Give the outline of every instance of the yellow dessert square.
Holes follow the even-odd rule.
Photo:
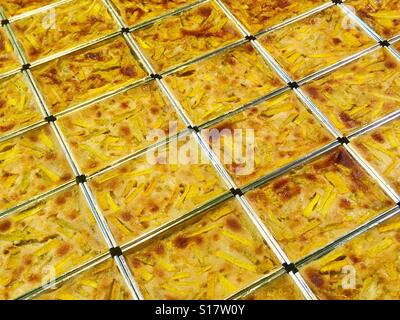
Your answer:
[[[398,268],[400,261],[400,220],[398,216],[393,218],[342,246],[316,261],[302,268],[301,272],[312,289],[320,299],[337,300],[396,300],[400,299],[400,277]]]
[[[347,134],[368,124],[400,108],[400,63],[385,49],[379,49],[340,69],[327,76],[317,80],[305,86],[305,90],[317,106],[342,133]]]
[[[375,44],[375,42],[356,25],[345,23],[347,18],[340,8],[335,6],[321,12],[272,32],[260,38],[261,42],[270,53],[293,78],[297,79],[301,78],[339,61],[344,58]]]
[[[333,140],[328,131],[315,119],[311,113],[298,99],[294,93],[288,92],[270,100],[255,106],[203,131],[204,135],[214,151],[239,186],[249,183],[293,161],[314,151]]]
[[[294,170],[272,182],[247,194],[251,203],[261,218],[271,231],[284,250],[292,260],[297,260],[324,246],[375,216],[395,205],[392,201],[344,149],[340,147],[319,159]]]
[[[27,82],[22,74],[17,74],[0,80],[0,136],[10,133],[34,123],[42,119],[43,117],[39,109]]]
[[[19,1],[11,0],[2,0],[2,1],[1,5],[4,10],[7,17],[9,18],[13,16],[19,15],[39,8],[48,5],[55,3],[60,0],[17,0]]]
[[[241,289],[264,274],[276,267],[278,263],[270,250],[263,242],[249,222],[238,204],[232,200],[215,208],[210,210],[197,221],[173,234],[155,241],[146,247],[127,256],[128,263],[137,280],[145,299],[223,299]]]
[[[0,26],[0,75],[5,72],[13,70],[19,67],[19,62],[15,53],[12,45],[8,37],[4,28]]]
[[[225,2],[228,7],[240,21],[252,34],[274,26],[290,18],[292,18],[328,2],[325,0],[305,0],[301,1],[295,0],[272,0],[267,1],[263,0],[226,0]]]
[[[114,3],[119,13],[122,17],[126,24],[132,26],[167,13],[169,13],[184,6],[188,5],[195,2],[195,0],[170,0],[166,1],[154,0],[112,0]]]
[[[16,36],[25,52],[29,61],[34,61],[55,54],[109,34],[119,29],[104,5],[101,0],[75,0],[70,2],[14,22],[12,26]]]
[[[184,126],[178,119],[177,115],[173,108],[163,96],[155,82],[135,88],[102,102],[59,118],[59,123],[82,170],[87,174],[92,173],[127,155],[147,146],[182,130]]]
[[[47,291],[35,297],[35,300],[131,300],[132,298],[131,294],[126,286],[123,278],[113,260],[110,259],[58,285],[56,289]]]
[[[8,209],[34,196],[41,194],[54,188],[74,178],[67,161],[56,139],[48,125],[30,132],[25,134],[0,143],[0,184],[2,187],[0,191],[0,212]]]
[[[279,277],[264,285],[251,294],[246,296],[244,299],[247,300],[304,300],[304,297],[300,290],[288,274]]]
[[[35,68],[31,71],[36,79],[51,112],[56,113],[64,110],[72,106],[124,86],[146,76],[145,73],[133,56],[127,44],[122,38],[119,37],[114,39],[60,58]]]
[[[392,37],[400,34],[400,0],[351,0],[346,2],[350,7],[354,8],[358,16],[363,20],[370,26],[382,37],[388,39]]]
[[[213,3],[208,3],[178,15],[169,17],[162,21],[133,33],[134,37],[157,71],[161,71],[184,62],[228,44],[236,40],[240,39],[240,33],[226,15]]]
[[[13,299],[43,285],[48,281],[80,265],[103,252],[107,249],[90,210],[83,195],[77,186],[75,186],[51,197],[32,207],[21,212],[0,218],[0,266],[1,270],[0,279],[0,299]]]
[[[113,233],[119,243],[124,243],[164,223],[180,216],[221,195],[225,190],[224,186],[211,164],[202,162],[195,157],[205,157],[198,149],[198,156],[193,152],[192,158],[184,159],[191,146],[198,147],[193,139],[178,142],[177,148],[172,141],[168,146],[153,150],[138,158],[131,160],[127,164],[101,175],[95,177],[90,183],[100,208],[106,217]],[[173,155],[177,149],[177,162]]]
[[[358,138],[354,141],[354,144],[361,154],[368,162],[371,165],[376,169],[397,192],[400,192],[400,183],[399,179],[400,169],[400,121],[396,120],[377,129],[365,135]]]
[[[277,75],[266,63],[250,44],[246,44],[190,66],[165,78],[176,96],[191,119],[197,124],[203,123],[265,94],[269,93],[273,90],[284,86],[284,84]]]

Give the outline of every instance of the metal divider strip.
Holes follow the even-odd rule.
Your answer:
[[[284,81],[288,84],[293,83],[292,79],[290,77],[283,69],[280,65],[258,41],[257,39],[253,39],[251,42],[256,50],[266,61],[272,68],[281,78]],[[289,274],[295,282],[298,287],[302,292],[305,297],[309,300],[315,300],[316,298],[312,291],[302,277],[302,276],[297,273],[290,272]],[[297,88],[293,90],[309,108],[311,112],[315,115],[318,120],[322,122],[325,126],[331,133],[335,133],[333,126],[329,126],[329,121],[321,114],[320,114],[316,108],[311,108],[311,105],[307,105],[306,96],[301,89]],[[220,5],[223,11],[227,13],[228,17],[233,17],[232,20],[235,24],[240,26],[240,30],[247,36],[251,36],[250,32],[243,26],[240,22],[229,10],[220,0],[216,0]],[[286,258],[286,263],[291,264],[289,259],[284,252],[284,251],[274,239],[279,248],[279,251],[284,254],[284,258]],[[255,211],[253,210],[254,215],[257,215]],[[272,239],[273,237],[271,233]]]
[[[78,183],[81,189],[99,228],[107,244],[110,249],[116,247],[116,242],[108,226],[104,217],[97,209],[94,197],[89,187],[86,183]],[[64,155],[76,177],[81,176],[82,174],[79,167],[76,163],[62,134],[57,124],[53,120],[49,124],[60,146]],[[29,84],[35,90],[32,90],[38,101],[40,109],[44,117],[49,117],[51,114],[40,90],[36,84],[28,67],[27,70],[22,71],[26,73]],[[12,43],[18,55],[20,60],[23,64],[28,64],[25,55],[9,25],[6,25]],[[124,271],[122,274],[125,275]]]
[[[231,193],[226,193],[219,198],[210,201],[202,206],[204,210],[196,210],[170,222],[120,247],[123,252],[133,249],[143,242],[150,241],[154,238],[166,232],[172,228],[233,197]],[[245,193],[271,180],[280,175],[321,155],[338,146],[339,142],[335,141],[300,159],[294,161],[288,165],[269,174],[246,186],[241,190]],[[298,81],[302,85],[337,69],[379,48],[379,43],[332,65]],[[116,246],[105,219],[98,207],[95,200],[86,183],[83,183],[81,187],[99,226],[106,225],[105,229],[101,229],[103,236],[110,234],[111,238],[105,238],[108,245]],[[235,184],[199,132],[194,133],[198,143],[207,154],[226,184],[235,187]],[[200,57],[195,58],[190,61],[174,67],[162,73],[161,76],[166,76],[196,62],[209,58],[224,51],[229,50],[249,41],[245,39],[241,39],[233,43],[215,50]],[[44,199],[74,185],[74,180],[43,194],[35,197],[0,214],[0,218],[13,213]],[[123,256],[117,256],[118,260],[117,264],[120,271],[134,296],[139,299],[143,299],[137,284],[126,263]],[[288,19],[273,27],[258,32],[256,36],[262,35],[310,16],[334,5],[330,2],[295,17]],[[255,48],[265,59],[278,75],[288,83],[292,82],[290,78],[262,46],[256,40],[251,42]],[[391,211],[383,214],[360,227],[355,229],[348,234],[333,242],[333,244],[340,243],[340,239],[348,239],[358,232],[363,232],[369,229],[375,224],[384,222],[390,217],[398,213],[399,209],[395,207],[393,215]],[[193,125],[180,104],[173,95],[171,91],[160,78],[156,80],[160,88],[174,106],[175,109],[188,126]],[[123,37],[145,67],[149,75],[156,73],[131,35],[123,32]],[[348,136],[349,139],[359,136],[398,117],[400,112],[397,111],[362,128]],[[45,101],[29,69],[22,71],[29,81],[29,85],[33,87],[35,95],[46,115],[50,115],[47,109]],[[71,108],[71,112],[80,109],[129,89],[134,84],[130,84],[112,93],[108,93]],[[241,111],[252,105],[257,104],[257,100],[265,101],[266,97],[261,97],[201,126],[203,128],[207,127]],[[291,276],[305,296],[309,299],[315,299],[311,290],[305,282],[303,278],[297,273]],[[240,30],[245,37],[251,35],[220,0],[214,0]],[[62,0],[55,3],[9,19],[10,23],[25,17],[71,1],[72,0]],[[57,284],[97,264],[96,262],[82,265],[56,279]],[[257,225],[257,215],[248,203],[246,197],[237,195],[238,200],[252,221]],[[22,64],[28,63],[11,29],[6,25],[7,33],[11,32],[10,39]],[[121,28],[127,28],[118,13],[109,0],[103,0],[113,17]],[[65,145],[64,155],[74,164],[76,164],[57,126],[54,129],[61,145]],[[152,23],[187,10],[196,5],[191,4],[187,6],[153,19]],[[358,23],[363,22],[361,28],[376,40],[378,39],[377,34],[359,18],[352,12],[350,16],[355,16]],[[45,291],[47,287],[42,287],[34,290],[24,296],[29,297]],[[279,246],[276,249],[273,240],[270,247],[276,254],[286,256]],[[0,79],[17,73],[22,70],[20,68],[0,75]],[[301,90],[295,89],[298,96],[307,101],[309,99]],[[400,59],[399,54],[393,47],[387,48],[396,58]],[[107,253],[95,259],[107,259],[112,256]],[[296,263],[296,266],[300,266],[310,257],[306,257]],[[400,35],[389,40],[391,44],[400,40]],[[323,121],[327,120],[329,125],[329,121],[322,113],[317,116]],[[320,253],[330,249],[332,244],[319,250]],[[94,43],[87,43],[81,45],[83,49]],[[31,130],[26,127],[24,132],[18,133],[13,133],[14,136]],[[316,113],[319,109],[312,103],[311,105]],[[240,291],[245,291],[255,285],[253,284]],[[138,81],[146,82],[152,79],[146,78]],[[140,27],[131,27],[130,31],[136,30]],[[268,242],[272,242],[270,236],[262,235],[268,238]],[[209,2],[201,0],[197,5]],[[122,163],[130,160],[129,155]],[[115,33],[112,37],[119,35],[120,31]],[[70,112],[60,112],[61,116]],[[339,133],[335,128],[331,133]],[[396,194],[392,199],[398,199]],[[93,40],[96,44],[101,41]],[[339,5],[346,12],[343,5]],[[66,55],[60,53],[58,57]],[[31,126],[40,126],[39,123]],[[304,102],[308,106],[309,102]],[[108,171],[112,169],[104,168]],[[94,214],[97,210],[99,214]],[[280,269],[285,273],[285,269]],[[1,17],[5,18],[3,13]],[[289,89],[285,88],[284,92]]]

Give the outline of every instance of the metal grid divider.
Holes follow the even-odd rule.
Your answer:
[[[150,76],[139,80],[115,90],[78,104],[58,113],[54,114],[57,118],[62,117],[95,104],[126,91],[154,80]],[[198,129],[204,129],[225,119],[231,116],[247,109],[257,104],[268,100],[291,89],[288,85],[256,99],[222,115],[200,125]],[[302,85],[337,69],[380,47],[380,45],[376,45],[366,49],[361,52],[356,54],[350,59],[346,58],[333,65],[300,80],[297,84]],[[33,129],[47,124],[47,121],[42,120],[37,123],[32,124],[32,127],[29,126],[11,133],[0,138],[0,142],[2,142],[25,133]],[[111,167],[115,166],[139,155],[154,147],[159,147],[155,144],[127,156],[117,161],[111,165],[92,175],[94,176],[101,173],[106,169],[107,171]],[[19,208],[19,207],[29,205],[33,201],[27,201],[16,206],[0,214],[0,216],[7,215]],[[359,136],[371,130],[370,124],[350,134],[355,136]],[[387,123],[386,118],[392,118],[391,114],[373,123],[375,127],[379,126],[381,122]],[[58,190],[56,188],[39,196],[40,199],[45,199],[49,195],[53,194]],[[233,47],[249,41],[241,39],[239,44],[235,43]],[[24,70],[27,72],[26,77],[31,77],[31,70]],[[203,59],[203,55],[192,64]],[[36,90],[28,82],[32,91]],[[223,47],[224,50],[232,49],[227,47]],[[41,102],[35,95],[38,104]],[[218,53],[223,50],[217,49]],[[37,94],[42,98],[40,92]],[[308,161],[304,158],[303,162]],[[297,161],[292,164],[296,165]],[[274,172],[275,175],[279,173]],[[350,139],[350,135],[347,137]]]
[[[110,250],[116,248],[117,244],[105,219],[101,212],[98,209],[96,202],[84,175],[83,175],[66,142],[65,138],[54,119],[48,122],[64,155],[70,166],[72,171],[77,178],[84,177],[83,181],[76,181],[78,184],[83,194],[99,228],[103,236],[106,243]],[[29,82],[33,89],[33,94],[39,102],[40,109],[44,117],[50,117],[52,116],[42,95],[40,90],[35,81],[29,69],[29,66],[24,53],[22,48],[19,45],[11,28],[7,25],[8,34],[22,64],[28,65],[23,71],[27,76]],[[115,261],[121,274],[126,282],[129,289],[135,299],[141,299],[142,295],[136,286],[135,282],[130,276],[124,265],[123,257],[117,256],[113,256]]]
[[[109,34],[89,41],[75,46],[71,48],[55,53],[51,55],[34,61],[30,63],[31,67],[37,67],[53,61],[61,57],[86,49],[90,47],[98,44],[104,41],[110,40],[115,38],[119,36],[121,33],[121,31],[115,31]]]
[[[112,257],[109,251],[104,253],[67,272],[61,275],[54,280],[49,282],[26,293],[15,299],[18,300],[31,300],[37,296],[50,290],[55,288],[59,284],[69,280],[86,271],[106,261]]]
[[[136,55],[139,57],[146,70],[150,75],[154,76],[161,89],[167,97],[181,118],[190,129],[193,129],[193,135],[203,152],[205,152],[214,167],[226,184],[229,187],[233,190],[238,190],[237,186],[219,160],[209,146],[202,135],[189,118],[178,100],[174,96],[172,92],[165,83],[161,77],[157,76],[156,71],[148,61],[146,57],[142,52],[130,33],[123,33],[128,44]],[[243,200],[243,196],[237,194],[236,197],[246,213],[248,217],[253,223],[266,243],[267,243],[280,261],[284,263],[288,262],[288,259],[280,248],[275,239],[256,214],[251,210],[249,208]],[[127,28],[121,18],[112,6],[109,0],[103,0],[113,13],[116,20],[120,25],[122,29]]]
[[[389,114],[383,118],[377,120],[361,128],[354,131],[347,136],[348,139],[351,140],[353,139],[361,136],[376,129],[377,128],[382,126],[392,121],[394,121],[400,117],[400,109]]]
[[[393,37],[388,41],[392,44],[394,44],[400,41],[400,33],[399,35]]]
[[[194,1],[193,2],[171,11],[160,15],[135,25],[129,26],[129,30],[130,32],[138,30],[154,24],[164,19],[164,18],[172,16],[188,11],[201,5],[211,1],[212,0],[198,0]],[[112,2],[112,4],[115,9],[115,6]],[[110,1],[113,2],[113,0]]]
[[[18,67],[14,69],[0,74],[0,80],[4,79],[5,78],[10,77],[20,72],[22,68]],[[4,27],[0,26],[0,29]]]
[[[224,50],[229,50],[230,46],[234,47],[243,43],[247,42],[249,40],[241,39],[238,44],[231,45],[225,46],[228,48],[222,48],[217,49],[215,54],[216,54]],[[30,199],[34,201],[29,201],[29,203],[24,203],[21,205],[28,205],[43,198],[43,196],[37,196],[39,197],[35,197],[35,199]],[[321,70],[324,72],[317,72],[321,74],[318,75],[314,75],[314,79],[315,78],[324,74],[332,71],[331,67],[331,70]],[[74,184],[73,180],[70,182],[65,185],[58,188],[63,188],[67,188]],[[307,16],[315,13],[320,11],[322,10],[313,9],[310,13],[305,16]],[[389,41],[394,42],[400,40],[400,36],[397,36]],[[296,19],[288,19],[288,21],[290,20],[294,20],[291,22],[285,23],[285,25],[289,24],[298,20],[300,20],[303,18],[298,18]],[[176,70],[184,67],[185,65],[182,66],[178,66],[174,68],[171,72],[177,71]],[[357,59],[362,54],[355,54],[353,60]],[[379,48],[379,44],[375,46],[367,49],[366,50]],[[60,190],[50,190],[50,193],[54,194],[55,193],[59,191]],[[14,73],[17,73],[22,70],[19,68],[14,71]],[[200,59],[196,58],[192,63],[194,63],[200,60],[201,60],[201,56]],[[207,53],[204,59],[207,58],[212,55],[212,52],[211,55]],[[4,78],[8,75],[2,74],[0,78]],[[340,67],[341,65],[337,66],[333,69],[334,70]],[[359,135],[360,135],[367,131],[365,131],[361,132],[360,130]],[[266,175],[269,176],[272,180],[272,175]],[[168,16],[171,14],[168,14],[164,16]],[[69,2],[69,0],[68,0],[64,2]],[[29,74],[25,76],[31,76]],[[310,78],[308,75],[306,78]],[[304,161],[308,161],[305,158]],[[251,188],[251,185],[247,186]],[[27,71],[30,72],[29,68]],[[377,126],[381,125],[378,123]],[[366,55],[369,51],[365,53]],[[65,1],[61,1],[59,2],[63,2]],[[378,122],[382,119],[377,121]],[[300,79],[299,84],[301,80]],[[275,27],[274,30],[276,29]],[[117,94],[119,93],[114,93]],[[257,185],[257,180],[256,183]]]
[[[261,46],[257,39],[252,39],[252,42],[259,53],[264,57],[266,61],[270,63],[274,69],[282,79],[288,83],[295,83],[294,91],[300,99],[309,109],[320,122],[324,125],[326,129],[340,141],[342,137],[341,133],[333,125],[304,92],[288,75],[270,55],[265,48]],[[359,154],[354,148],[345,142],[344,147],[351,153],[353,157],[381,187],[395,203],[399,203],[400,197],[388,183],[386,183],[385,179],[372,168]],[[225,5],[221,3],[221,0],[215,0],[228,15],[240,27],[239,29],[244,33],[245,37],[252,36],[240,22],[228,9]],[[311,290],[302,277],[299,276],[297,284],[305,288],[313,294]],[[348,59],[350,62],[356,57],[367,53],[361,52]],[[364,25],[360,27],[368,33],[368,28]],[[347,10],[344,10],[345,13],[353,17],[353,12],[348,13]],[[377,41],[382,41],[374,35],[370,34]],[[344,6],[341,2],[338,6]],[[372,48],[368,48],[368,53]]]
[[[4,135],[0,137],[0,143],[4,142],[13,138],[17,137],[35,129],[37,129],[47,124],[47,122],[46,121],[42,119],[42,120],[36,122],[32,124],[15,131],[8,134]]]
[[[286,270],[282,267],[280,267],[280,268],[276,270],[271,272],[247,286],[247,287],[240,290],[229,296],[226,300],[239,300],[246,297],[260,289],[265,285],[273,281],[286,274]]]
[[[377,44],[362,50],[354,54],[344,58],[341,60],[331,65],[313,73],[302,78],[296,82],[300,87],[312,81],[322,77],[350,64],[351,63],[381,48],[381,44]]]
[[[315,8],[313,8],[303,13],[293,17],[287,19],[282,22],[277,24],[273,26],[260,31],[254,34],[256,38],[261,36],[267,33],[275,31],[293,23],[297,22],[322,11],[334,6],[335,4],[331,1],[327,0],[327,2]]]
[[[30,199],[24,202],[17,204],[17,205],[5,210],[4,211],[0,213],[0,219],[4,218],[13,214],[19,212],[28,208],[60,192],[64,191],[68,189],[76,184],[75,180],[72,180],[68,182],[55,188],[49,191],[30,198]]]
[[[124,33],[120,30],[117,30],[106,35],[93,39],[81,44],[77,45],[73,47],[50,55],[34,61],[30,62],[30,67],[36,67],[52,61],[72,53],[82,50],[100,43],[104,41],[110,40]],[[202,4],[211,1],[209,0],[199,0],[195,2],[167,13],[163,15],[158,16],[141,24],[131,27],[132,30],[138,30],[167,17],[172,16],[191,9]],[[72,2],[74,0],[62,0],[60,1],[40,8],[32,13],[25,16],[21,16],[20,18],[16,19],[11,18],[7,20],[10,25],[14,22],[19,20],[30,16],[47,10],[53,8],[55,8],[66,3]],[[19,68],[9,71],[6,73],[0,75],[0,79],[9,75],[10,74],[19,73],[17,72],[21,70]],[[112,5],[114,10],[115,10],[114,6]]]
[[[391,39],[387,40],[383,38],[371,27],[363,20],[352,10],[351,10],[350,6],[344,3],[339,3],[338,5],[342,10],[345,13],[362,29],[373,39],[377,42],[388,48],[388,51],[398,59],[399,59],[400,55],[398,51],[391,46]],[[385,43],[386,40],[388,44],[383,44]]]
[[[382,175],[377,172],[360,154],[350,143],[345,145],[346,149],[357,161],[378,183],[381,187],[396,203],[400,203],[400,196],[391,186]],[[337,3],[338,7],[369,36],[369,37],[378,42],[381,46],[386,47],[384,43],[385,39],[384,39],[368,25],[353,12],[350,7],[343,3]],[[400,54],[389,44],[387,50],[398,59]]]
[[[47,10],[53,8],[55,8],[59,6],[73,1],[74,0],[60,0],[53,3],[31,10],[11,17],[8,20],[11,22],[13,22],[36,14]]]
[[[304,104],[305,104],[314,115],[336,139],[344,138],[341,133],[319,109],[298,85],[293,90]],[[392,188],[386,183],[384,178],[379,175],[376,171],[369,167],[369,164],[362,160],[355,149],[346,143],[346,149],[351,150],[357,161],[360,164],[366,169],[368,165],[368,172],[373,178],[395,202],[398,202],[400,198]],[[358,53],[349,59],[347,58],[336,64],[335,69],[340,67],[344,62],[348,63],[365,54],[379,47],[379,44],[372,47]],[[287,74],[276,61],[272,61],[274,69],[278,69],[278,73],[281,78],[288,83],[294,83],[292,79]],[[265,48],[261,46],[257,40],[254,40],[255,47],[264,58],[269,62],[272,58]],[[316,77],[315,75],[312,75],[305,78],[308,79]],[[301,80],[303,83],[310,80]],[[332,67],[329,67],[329,72],[331,71]],[[338,4],[340,7],[342,4]],[[237,19],[234,19],[239,23]],[[317,75],[321,77],[321,74]]]
[[[242,33],[244,37],[251,39],[251,43],[256,50],[266,61],[279,76],[284,81],[289,85],[293,82],[289,76],[274,59],[261,45],[258,41],[243,25],[225,5],[221,0],[215,0],[215,1],[225,13],[234,23]],[[267,227],[261,220],[256,212],[251,206],[243,194],[241,198],[244,205],[254,218],[259,223],[263,226],[263,230],[268,236],[273,245],[276,249],[283,260],[282,263],[287,266],[291,266],[293,264]],[[301,275],[295,270],[288,269],[288,273],[302,292],[305,297],[309,300],[316,300],[316,297]]]
[[[376,218],[359,227],[354,229],[347,234],[334,241],[330,244],[316,251],[300,261],[295,263],[296,268],[303,265],[311,259],[315,259],[326,254],[338,246],[349,241],[356,236],[361,234],[392,217],[400,212],[398,205],[387,212],[380,215]],[[364,160],[354,148],[347,143],[343,146],[374,180],[377,181],[380,186],[390,197],[394,201],[398,204],[400,198],[390,185],[370,166],[368,162]],[[301,89],[295,87],[294,91],[298,94],[299,97],[322,122],[325,126],[332,134],[337,135],[337,138],[341,138],[341,134],[330,122],[325,116],[304,93]],[[379,36],[370,31],[368,27],[363,22],[360,27],[377,41],[382,41]],[[398,111],[393,114],[389,115],[379,120],[380,124],[390,121],[394,118],[398,117]],[[299,81],[303,83],[310,81],[321,76],[320,71]],[[361,53],[357,53],[354,57],[347,58],[346,64],[360,57]],[[366,49],[363,55],[377,48],[381,45],[376,45],[376,46]],[[354,13],[350,10],[344,10],[344,12],[354,18]],[[265,51],[267,60],[267,61],[271,58],[264,48],[260,46],[261,51]],[[398,52],[392,48],[387,49],[393,49],[393,51],[389,50],[393,55],[393,52],[397,59],[399,56]],[[284,80],[286,75],[284,71],[280,74]],[[333,71],[332,66],[327,68]],[[342,8],[343,4],[337,4]],[[340,64],[336,67],[339,68]]]
[[[398,215],[400,215],[400,206],[395,206],[372,219],[366,222],[365,223],[333,241],[322,248],[318,249],[317,250],[302,258],[295,262],[296,267],[300,268],[306,265],[311,262],[316,260],[324,256],[333,250],[349,242],[353,239],[365,233],[373,228]]]
[[[154,79],[150,77],[146,77],[120,88],[105,93],[83,102],[77,104],[55,114],[56,117],[60,117],[96,103],[140,85],[147,83]],[[160,73],[162,77],[169,75],[183,68],[209,58],[226,51],[231,50],[241,45],[250,41],[244,38],[211,51],[203,55],[194,58],[186,62],[172,67]],[[35,67],[56,59],[89,47],[124,34],[119,30],[107,35],[90,41],[69,49],[30,63],[30,67]],[[301,85],[327,73],[333,71],[350,62],[380,47],[379,45],[375,45],[351,56],[346,58],[339,62],[325,68],[298,81],[298,84]],[[288,25],[332,6],[331,1],[321,6],[306,12],[293,18],[290,18],[271,28],[261,30],[258,34],[265,34]],[[11,133],[0,137],[0,142],[4,141],[19,135],[46,123],[45,121],[39,121],[31,125],[24,127]],[[199,0],[199,1],[152,19],[159,20],[181,13],[189,9],[210,1],[211,0]],[[22,67],[0,74],[0,80],[7,77],[14,75],[22,71]],[[249,103],[237,109],[251,106]],[[66,2],[73,1],[68,0]]]

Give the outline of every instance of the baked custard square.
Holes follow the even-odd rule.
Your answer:
[[[328,2],[325,0],[304,0],[300,1],[296,0],[268,0],[270,1],[262,0],[224,0],[225,4],[246,28],[253,34],[274,26],[288,19],[295,17]]]
[[[220,10],[216,4],[210,2],[175,16],[172,16],[150,26],[136,31],[132,33],[138,44],[157,71],[162,71],[170,67],[175,66],[202,55],[233,42],[241,38],[240,33],[226,15]]]
[[[99,170],[121,158],[146,147],[158,140],[165,139],[181,131],[184,127],[173,108],[165,98],[155,82],[135,88],[96,104],[58,118],[58,122],[69,144],[82,171],[89,174]]]
[[[248,193],[249,200],[262,220],[272,233],[292,261],[297,260],[324,246],[358,226],[395,205],[379,186],[344,149],[340,147],[317,160],[293,170],[272,182]]]
[[[264,46],[290,76],[296,79],[304,77],[339,61],[368,47],[372,46],[376,43],[356,25],[346,23],[349,18],[336,5],[311,16],[260,37],[260,41]]]
[[[32,72],[45,99],[51,112],[56,113],[60,112],[68,108],[134,82],[146,76],[146,74],[141,67],[138,62],[131,53],[130,49],[122,37],[118,37],[113,39],[57,59],[40,66],[33,68]]]
[[[119,13],[127,25],[132,26],[145,22],[149,20],[172,12],[178,9],[195,2],[195,0],[170,0],[166,1],[154,0],[112,0]]]
[[[9,71],[16,69],[20,66],[20,63],[15,53],[12,45],[10,39],[9,39],[5,29],[4,28],[0,26],[0,75]]]
[[[35,300],[133,300],[132,296],[127,287],[123,278],[113,260],[110,259],[60,284],[56,289],[47,291],[35,297]]]
[[[21,129],[41,120],[43,117],[25,78],[21,73],[17,74],[0,80],[0,136],[3,136]]]
[[[386,180],[397,192],[400,192],[400,183],[399,179],[400,169],[400,120],[396,120],[378,128],[371,132],[354,140],[354,144],[356,148],[369,164],[373,166]]]
[[[28,12],[39,8],[48,5],[58,2],[60,0],[17,0],[19,1],[13,0],[2,0],[1,6],[2,6],[7,17],[8,18]]]
[[[0,277],[0,299],[13,299],[43,285],[53,277],[57,277],[86,262],[107,250],[105,243],[85,199],[78,186],[75,186],[56,194],[25,210],[0,218],[0,267],[2,271]]]
[[[203,159],[207,158],[199,149],[195,149],[189,159],[183,159],[192,147],[199,148],[194,139],[190,138],[179,142],[174,141],[165,146],[148,152],[111,171],[97,176],[89,181],[99,206],[109,223],[111,230],[119,243],[125,243],[151,230],[192,210],[222,194],[226,189],[212,165],[207,161],[195,158],[197,156]]]
[[[318,107],[328,118],[334,126],[344,134],[348,134],[381,118],[400,108],[400,64],[386,49],[382,48],[377,50],[338,70],[322,78],[307,84],[304,89]]]
[[[288,274],[284,274],[276,279],[274,279],[244,298],[244,300],[305,300],[304,296],[293,280]]]
[[[400,299],[400,277],[398,268],[400,261],[400,221],[399,216],[397,216],[361,235],[316,261],[304,267],[301,271],[305,279],[316,294],[320,299],[339,300],[396,300]]]
[[[0,211],[6,210],[35,196],[42,194],[67,182],[74,178],[69,165],[50,127],[47,124],[40,128],[0,143],[0,183],[2,187],[0,193]]]
[[[75,0],[70,2],[11,23],[16,36],[25,52],[28,60],[32,62],[64,51],[94,40],[118,30],[118,27],[101,0]]]
[[[197,63],[183,69],[165,78],[170,87],[192,121],[197,124],[201,124],[217,117],[263,95],[267,94],[285,85],[279,77],[255,50],[251,44],[247,43],[233,49]]]
[[[166,299],[222,299],[232,294],[276,268],[279,264],[272,252],[258,235],[238,203],[234,200],[230,200],[208,211],[189,226],[185,226],[180,230],[155,241],[137,252],[127,255],[127,261],[134,275],[145,298],[161,300]]]
[[[397,35],[400,35],[400,0],[349,0],[345,2],[350,7],[354,8],[358,16],[377,32],[382,37],[385,39],[389,39]]]
[[[333,140],[330,134],[302,103],[293,92],[286,92],[268,101],[262,103],[233,116],[228,118],[220,123],[202,131],[203,135],[235,181],[238,185],[242,186],[262,177],[287,164],[318,149]]]

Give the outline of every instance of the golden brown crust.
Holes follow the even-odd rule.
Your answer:
[[[144,29],[138,30],[132,34],[157,71],[161,71],[165,69],[182,63],[232,42],[240,38],[240,33],[219,8],[214,3],[208,3],[176,16],[169,17],[162,21]]]
[[[372,122],[398,109],[400,100],[400,63],[385,49],[380,49],[321,79],[315,81],[305,86],[305,90],[315,103],[328,117],[335,126],[338,129],[343,133],[347,134]]]
[[[399,266],[400,260],[400,221],[399,217],[395,217],[381,225],[354,239],[318,260],[305,267],[301,271],[308,283],[320,299],[334,299],[343,300],[347,299],[364,300],[396,300],[400,299],[400,294],[399,290],[400,284]]]
[[[346,27],[346,16],[337,5],[314,15],[268,34],[260,38],[261,42],[272,55],[291,76],[298,79],[308,75],[330,65],[367,47],[374,45],[376,43],[357,26]]]
[[[118,29],[114,21],[101,1],[97,0],[75,0],[41,13],[19,20],[12,24],[13,29],[27,56],[30,61],[34,61],[60,52],[109,34]]]
[[[245,297],[246,300],[304,300],[304,297],[300,290],[292,280],[289,275],[284,275],[264,285],[253,293]]]
[[[248,196],[250,201],[264,222],[269,228],[290,258],[296,260],[301,258],[315,250],[323,247],[333,240],[366,221],[395,205],[379,187],[363,170],[344,149],[340,148],[323,157],[283,176],[261,188],[250,192]]]
[[[356,12],[360,18],[368,24],[380,35],[385,39],[389,39],[395,36],[400,34],[400,0],[351,0],[346,2],[349,6],[355,8]]]
[[[399,165],[400,147],[400,123],[398,120],[389,123],[355,140],[355,147],[359,150],[361,154],[394,188],[398,192],[400,192],[400,183],[399,179],[400,169]]]
[[[24,201],[32,197],[43,193],[73,179],[74,178],[67,161],[56,139],[48,125],[32,131],[21,136],[0,143],[0,183],[2,186],[0,193],[0,210],[2,211]]]
[[[107,261],[79,275],[72,278],[61,284],[54,290],[48,291],[34,298],[37,300],[131,300],[132,296],[128,290],[124,281],[112,259]]]
[[[59,124],[69,143],[83,172],[89,174],[99,170],[125,156],[156,142],[152,137],[156,130],[162,130],[166,138],[170,135],[182,130],[184,126],[179,120],[174,110],[162,95],[154,82],[128,91],[98,104],[85,108],[81,111],[74,112],[64,117],[59,118]],[[170,124],[174,127],[169,128]]]
[[[298,99],[294,93],[290,92],[281,95],[271,100],[254,107],[230,118],[210,128],[207,134],[209,142],[212,146],[215,140],[220,144],[220,148],[214,147],[214,151],[219,151],[220,158],[235,181],[241,186],[260,178],[278,168],[325,145],[332,140],[331,136]]]
[[[250,44],[246,44],[229,51],[195,64],[165,78],[191,119],[197,124],[203,123],[265,94],[266,94],[285,85],[275,73],[256,52]]]
[[[285,20],[299,15],[327,2],[326,0],[304,0],[300,1],[296,0],[271,0],[267,1],[263,0],[226,0],[226,5],[252,34],[278,24]]]
[[[8,37],[4,28],[0,26],[0,74],[9,71],[16,69],[19,67],[19,62],[14,51],[11,43]]]
[[[21,73],[13,76],[0,80],[0,136],[7,134],[34,123],[42,119],[42,116],[32,94],[24,77]]]
[[[129,48],[123,39],[119,37],[110,41],[104,42],[98,45],[63,57],[35,68],[32,72],[37,81],[39,86],[50,109],[54,114],[72,106],[128,84],[145,77],[145,73],[134,58]]]
[[[133,239],[141,234],[194,209],[200,205],[213,199],[224,192],[224,187],[211,164],[197,164],[191,161],[187,164],[179,163],[173,161],[165,162],[165,156],[169,157],[174,147],[173,142],[170,148],[160,148],[155,153],[155,165],[148,153],[129,162],[124,166],[97,177],[90,183],[97,200],[109,223],[111,229],[120,244]],[[185,150],[183,146],[188,146],[188,142],[195,143],[193,139],[178,144],[180,150]]]
[[[235,200],[232,200],[206,213],[200,220],[168,237],[159,240],[133,254],[127,256],[128,263],[136,277],[143,294],[148,299],[222,299],[242,288],[277,266],[276,259],[268,248],[256,234],[244,215],[242,210]]]
[[[77,187],[73,187],[54,196],[33,207],[0,219],[0,299],[13,299],[44,284],[51,277],[56,277],[80,265],[106,250],[106,246],[83,196]]]
[[[148,20],[162,15],[171,12],[184,6],[194,2],[194,0],[167,0],[169,1],[161,0],[113,0],[114,3],[120,14],[126,23],[131,26],[139,24]]]

